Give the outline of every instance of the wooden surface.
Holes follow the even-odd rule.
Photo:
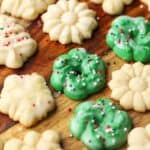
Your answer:
[[[0,89],[2,88],[4,79],[7,75],[15,73],[20,74],[29,74],[33,72],[37,72],[44,76],[48,82],[49,81],[49,77],[52,71],[52,65],[55,58],[60,55],[67,52],[70,48],[77,47],[85,47],[91,52],[98,54],[99,56],[103,56],[103,59],[110,64],[108,68],[108,72],[107,79],[109,81],[111,77],[111,72],[114,70],[119,69],[121,65],[125,63],[114,55],[112,52],[106,53],[109,49],[105,42],[105,37],[107,32],[110,27],[111,21],[116,17],[109,16],[103,12],[100,5],[96,5],[89,3],[89,7],[93,9],[97,12],[99,21],[99,28],[95,32],[92,39],[84,41],[83,45],[78,45],[72,44],[65,46],[57,42],[53,42],[49,40],[49,35],[42,33],[42,24],[39,18],[29,26],[27,30],[31,33],[32,37],[38,42],[38,52],[25,64],[23,68],[15,70],[9,69],[3,66],[0,66]],[[61,95],[53,91],[54,96],[56,97],[57,109],[52,113],[44,120],[37,124],[33,129],[41,132],[47,129],[55,129],[61,133],[62,137],[62,145],[65,150],[84,150],[86,149],[81,143],[70,136],[69,127],[69,121],[73,113],[73,110],[79,102],[72,101],[62,94]],[[30,129],[26,129],[21,125],[12,121],[5,115],[0,114],[0,131],[1,133],[0,138],[5,141],[12,137],[21,137]],[[148,12],[146,7],[137,0],[131,5],[126,7],[124,14],[131,16],[143,16],[148,19],[150,19],[150,12]],[[131,111],[129,111],[130,116],[133,118],[134,126],[143,126],[150,122],[150,112],[144,113],[138,113]],[[101,93],[98,93],[88,98],[89,99],[96,100],[100,97],[110,97],[110,91],[107,86]]]

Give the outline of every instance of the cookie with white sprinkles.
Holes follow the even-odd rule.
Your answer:
[[[82,48],[75,48],[73,49],[72,49],[66,54],[59,56],[55,61],[53,65],[53,72],[50,78],[50,82],[53,87],[55,90],[63,92],[65,95],[74,100],[82,100],[86,98],[90,95],[91,95],[100,91],[104,88],[106,81],[106,66],[104,61],[97,55],[88,52],[86,49]]]
[[[5,65],[10,68],[18,68],[22,67],[25,61],[35,53],[37,45],[35,40],[32,39],[29,33],[26,32],[24,27],[16,22],[16,20],[11,17],[6,16],[4,15],[0,15],[0,54],[0,65]]]
[[[111,102],[111,100],[105,98],[103,99],[99,99],[96,103],[92,101],[85,102],[78,105],[76,109],[75,108],[74,116],[71,121],[70,125],[70,129],[73,136],[80,140],[86,145],[89,150],[115,150],[119,148],[125,144],[127,139],[128,132],[130,131],[132,126],[132,122],[131,119],[127,113],[127,112],[121,110]]]
[[[46,84],[45,79],[40,75],[36,73],[34,73],[30,75],[20,75],[22,76],[16,75],[11,75],[7,76],[4,82],[4,86],[1,92],[0,99],[0,112],[10,115],[8,116],[15,121],[19,121],[22,124],[27,127],[29,127],[35,124],[42,119],[47,116],[47,113],[53,110],[55,105],[54,100],[49,89]]]

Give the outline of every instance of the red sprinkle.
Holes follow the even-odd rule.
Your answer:
[[[18,54],[22,57],[24,55],[21,53]]]
[[[8,42],[3,45],[5,46],[9,46],[11,44],[9,40]]]
[[[107,124],[106,129],[110,129],[111,128],[109,124],[108,126]]]
[[[97,129],[99,126],[98,125],[94,125],[94,129]]]
[[[68,111],[71,112],[72,112],[72,108],[68,108]]]
[[[35,107],[37,105],[34,104],[31,106]]]
[[[48,101],[48,104],[51,104],[51,101]]]
[[[120,29],[120,33],[124,33],[123,29]]]
[[[99,75],[103,75],[103,72],[101,71],[98,72]]]

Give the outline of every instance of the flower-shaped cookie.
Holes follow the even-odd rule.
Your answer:
[[[65,54],[58,57],[54,63],[53,68],[53,72],[51,76],[50,81],[51,85],[55,88],[55,90],[63,92],[70,98],[76,100],[82,100],[86,98],[86,97],[95,93],[101,90],[102,90],[105,85],[105,75],[106,69],[104,61],[96,55],[87,52],[86,49],[82,48],[75,48],[70,50],[68,54]]]
[[[136,128],[131,131],[128,136],[128,144],[129,146],[127,150],[150,150],[150,124],[148,124],[145,128],[141,127]]]
[[[102,3],[103,10],[107,13],[111,15],[114,15],[121,14],[123,10],[125,5],[128,5],[132,3],[134,1],[132,0],[90,0],[93,2],[97,4],[101,4]]]
[[[126,143],[128,133],[131,129],[132,125],[131,119],[128,114],[124,111],[121,110],[110,101],[111,100],[105,99],[98,99],[100,100],[96,103],[92,101],[90,101],[82,103],[78,106],[77,107],[75,111],[75,114],[70,124],[70,128],[72,135],[78,139],[79,139],[86,145],[88,149],[93,150],[115,150],[119,148]]]
[[[49,4],[51,4],[55,2],[57,0],[14,0],[16,1],[12,0],[3,0],[1,6],[1,12],[4,13],[8,13],[12,15],[13,16],[20,17],[27,20],[33,20],[37,18],[39,14],[43,13],[47,8]]]
[[[124,60],[129,61],[135,61],[146,62],[150,62],[150,21],[142,17],[133,17],[125,16],[121,16],[119,17],[113,21],[112,26],[107,35],[106,40],[107,43],[113,50],[116,54],[118,56]]]
[[[132,64],[125,64],[118,70],[113,72],[112,75],[112,79],[109,83],[109,86],[112,91],[112,92],[111,96],[115,99],[119,101],[120,101],[121,106],[122,106],[126,109],[133,109],[136,111],[141,112],[145,112],[146,110],[150,110],[150,65],[145,65],[139,62]]]
[[[141,0],[141,2],[142,2],[148,6],[149,12],[150,10],[150,0]]]
[[[26,32],[25,31],[24,27],[17,23],[16,24],[16,20],[10,17],[4,15],[0,15],[0,54],[0,65],[5,65],[10,68],[18,68],[22,67],[25,61],[35,53],[37,45],[35,40],[32,39],[30,35]]]
[[[4,86],[1,92],[0,99],[0,112],[5,113],[3,114],[8,114],[10,118],[11,118],[15,121],[18,121],[25,126],[29,127],[33,125],[40,120],[45,117],[49,111],[53,110],[54,106],[54,100],[49,89],[46,84],[45,79],[40,75],[36,73],[34,73],[30,75],[24,75],[18,76],[20,75],[10,75],[6,78],[4,82]]]
[[[89,9],[87,4],[83,2],[80,2],[76,0],[60,0],[55,4],[51,5],[48,7],[48,11],[42,16],[42,19],[44,23],[43,31],[47,33],[49,33],[51,40],[58,41],[63,44],[67,44],[73,42],[71,43],[76,43],[81,44],[83,39],[87,39],[91,38],[93,30],[97,27],[97,22],[95,18],[96,14],[93,10]]]
[[[39,133],[35,131],[29,131],[25,136],[23,139],[23,140],[16,138],[11,139],[6,142],[4,146],[4,150],[11,150],[9,149],[16,150],[62,150],[62,149],[59,143],[60,143],[60,135],[55,131],[51,130],[47,130],[47,131],[42,132],[44,133]]]

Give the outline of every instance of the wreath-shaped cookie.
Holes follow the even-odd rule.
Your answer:
[[[111,96],[116,100],[120,101],[121,106],[122,106],[126,109],[134,109],[135,111],[144,112],[147,110],[150,110],[150,65],[145,65],[141,63],[137,62],[139,63],[131,64],[126,64],[121,67],[122,68],[118,70],[113,72],[112,75],[112,79],[109,83],[109,86],[112,91],[112,92]]]
[[[150,150],[150,124],[148,124],[145,128],[143,127],[139,127],[135,128],[129,133],[128,138],[128,142],[129,148],[128,146],[127,150]]]
[[[90,0],[93,2],[97,4],[101,4],[102,3],[103,10],[107,13],[111,15],[114,15],[121,14],[123,10],[125,5],[128,5],[132,3],[134,1],[132,0]]]
[[[16,24],[16,20],[10,17],[4,15],[0,15],[0,65],[5,65],[10,68],[18,68],[22,67],[25,61],[35,53],[37,45],[35,40],[33,40],[29,34],[29,33],[26,32],[23,26],[17,23]]]
[[[70,124],[70,128],[72,135],[78,139],[79,139],[91,150],[115,150],[119,148],[126,143],[128,132],[131,130],[132,124],[131,120],[129,116],[126,112],[121,110],[110,101],[111,100],[105,99],[100,99],[97,103],[90,101],[82,103],[78,106],[77,107],[75,111],[75,114]]]
[[[58,57],[53,66],[53,72],[50,79],[51,84],[54,88],[55,90],[63,92],[66,95],[70,98],[76,100],[80,100],[84,99],[89,95],[93,94],[99,91],[104,87],[105,83],[105,65],[102,59],[101,59],[96,55],[88,53],[85,49],[81,48],[76,48],[71,50],[69,50],[71,51],[67,54],[62,55]]]
[[[39,14],[43,13],[47,8],[49,4],[51,4],[55,2],[57,0],[3,0],[1,6],[1,12],[6,13],[8,13],[12,15],[13,16],[20,17],[27,20],[33,20],[37,18]]]
[[[150,21],[146,20],[142,17],[138,17],[134,18],[127,16],[120,16],[122,17],[118,17],[115,21],[113,21],[111,29],[109,31],[106,39],[107,43],[113,50],[116,54],[118,56],[123,59],[127,61],[133,61],[150,62]]]
[[[75,43],[80,44],[82,43],[83,39],[87,39],[91,38],[93,30],[97,27],[97,22],[95,18],[96,14],[92,9],[89,9],[87,3],[83,2],[79,2],[78,0],[60,0],[55,4],[51,5],[48,7],[48,11],[42,16],[42,19],[44,23],[43,31],[50,34],[49,35],[51,40],[58,41],[63,44]]]

